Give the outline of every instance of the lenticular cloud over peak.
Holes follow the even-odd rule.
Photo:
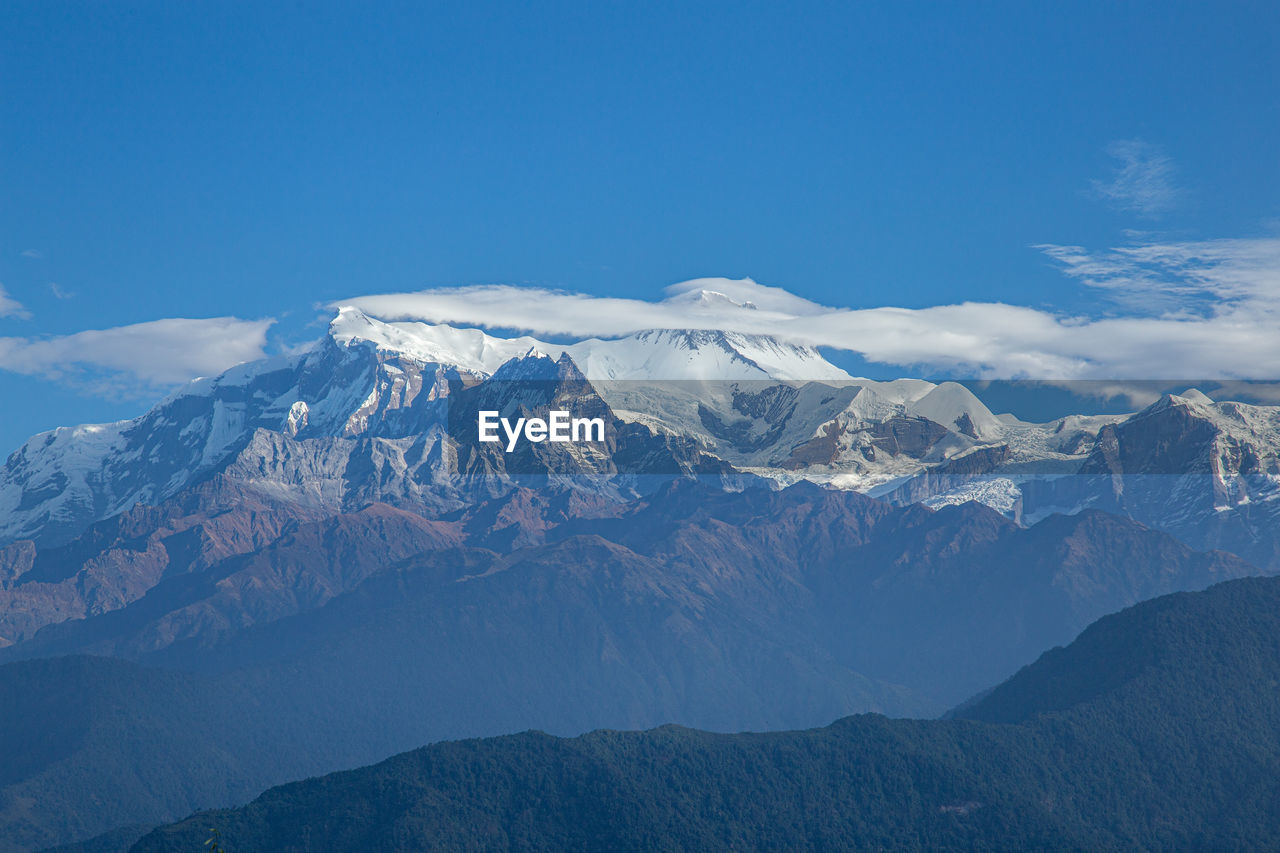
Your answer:
[[[708,308],[735,308],[771,312],[791,316],[816,316],[835,310],[795,295],[782,288],[762,285],[749,278],[738,279],[716,278],[699,278],[671,285],[664,289],[664,304],[679,305],[696,305]]]
[[[336,303],[332,307],[352,306],[386,321],[418,320],[427,322],[472,325],[488,328],[510,328],[539,334],[581,337],[614,337],[655,329],[711,329],[756,334],[795,334],[785,327],[800,316],[817,316],[834,310],[795,296],[780,288],[760,285],[750,279],[702,278],[667,287],[664,298],[658,301],[598,296],[543,288],[490,285],[438,288],[416,292],[363,296]]]
[[[667,286],[656,300],[608,297],[533,287],[481,285],[362,296],[335,303],[331,307],[351,306],[385,321],[416,321],[519,331],[549,336],[615,338],[651,329],[717,330],[774,337],[794,343],[854,352],[872,362],[977,378],[1091,379],[1184,377],[1270,379],[1280,376],[1280,336],[1276,335],[1278,317],[1273,298],[1238,299],[1239,283],[1233,281],[1233,297],[1190,311],[1168,299],[1180,286],[1174,279],[1162,285],[1164,295],[1146,306],[1129,302],[1123,315],[1080,316],[998,302],[966,302],[921,308],[824,306],[778,287],[761,284],[751,279],[701,278]],[[1199,294],[1214,290],[1204,279],[1218,273],[1239,278],[1239,263],[1194,268]],[[1143,249],[1184,255],[1198,251],[1193,243]],[[1064,273],[1078,278],[1084,250],[1076,248]],[[1273,282],[1277,270],[1248,266],[1264,285]],[[1280,238],[1247,243],[1256,258],[1258,242],[1280,248]],[[1142,287],[1149,293],[1157,287],[1147,276]],[[1174,278],[1186,271],[1170,269],[1163,272]]]

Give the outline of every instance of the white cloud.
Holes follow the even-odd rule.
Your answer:
[[[363,296],[337,304],[354,305],[366,313],[385,320],[420,319],[435,322],[454,322],[496,328],[513,328],[542,334],[616,337],[642,329],[665,328],[721,328],[728,324],[741,330],[762,332],[798,317],[820,315],[834,310],[795,296],[782,289],[760,285],[750,280],[700,279],[666,288],[666,298],[659,302],[613,297],[598,297],[539,288],[493,285],[435,289],[421,292]]]
[[[1117,140],[1108,146],[1107,153],[1119,162],[1110,180],[1090,182],[1094,194],[1121,209],[1135,212],[1144,216],[1156,216],[1173,208],[1176,204],[1180,194],[1174,182],[1175,168],[1173,161],[1158,147],[1140,140]]]
[[[1223,378],[1280,378],[1280,238],[1133,245],[1094,254],[1080,247],[1040,246],[1068,275],[1122,297],[1130,312],[1122,316],[1074,316],[1010,304],[968,302],[917,309],[890,307],[853,309],[825,306],[750,280],[702,279],[669,287],[660,301],[626,299],[502,285],[441,288],[412,293],[370,295],[342,301],[384,320],[415,320],[576,337],[615,337],[650,328],[722,329],[750,334],[767,334],[798,342],[855,352],[874,362],[981,378],[1100,379]]]
[[[49,288],[53,295],[59,300],[66,300],[71,298],[74,294],[68,291],[56,282],[49,282]]]
[[[25,319],[30,318],[31,315],[20,302],[12,298],[2,284],[0,284],[0,317],[16,317]]]
[[[20,253],[22,257],[29,259],[41,259],[45,256],[39,251],[34,249],[27,249]]]
[[[1200,314],[1222,314],[1243,306],[1273,310],[1280,308],[1280,238],[1266,238],[1154,243],[1142,243],[1095,253],[1078,246],[1043,245],[1037,247],[1061,264],[1065,273],[1092,287],[1104,289],[1118,302],[1150,310],[1177,311]]]
[[[140,393],[169,386],[202,375],[214,375],[240,362],[263,358],[267,332],[274,320],[244,320],[232,317],[201,319],[171,318],[99,330],[89,330],[63,336],[44,338],[0,337],[0,369],[59,380],[99,390],[130,389]]]

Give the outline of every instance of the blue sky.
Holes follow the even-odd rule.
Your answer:
[[[11,447],[39,428],[136,414],[185,372],[318,336],[317,306],[362,295],[491,283],[657,302],[668,285],[701,276],[749,277],[822,307],[925,309],[965,302],[1021,305],[1063,320],[1212,314],[1228,302],[1253,316],[1272,309],[1273,249],[1280,227],[1280,7],[1273,3],[1161,3],[629,4],[9,3],[0,8],[0,308],[0,445]],[[892,350],[834,355],[890,372],[967,369],[924,353]],[[92,337],[62,337],[156,321],[232,317],[247,322],[211,327],[155,325]],[[1155,261],[1114,254],[1138,246],[1175,247]],[[1195,267],[1206,245],[1237,256]],[[190,342],[191,357],[174,356],[174,342]]]

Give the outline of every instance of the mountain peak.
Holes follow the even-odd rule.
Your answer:
[[[361,310],[354,306],[344,305],[338,307],[338,312],[330,322],[328,328],[329,336],[339,343],[348,343],[354,339],[363,339],[368,340],[369,333],[376,333],[371,319]]]
[[[753,335],[707,328],[642,330],[620,338],[583,340],[572,344],[553,344],[527,336],[503,338],[478,329],[414,321],[386,321],[370,316],[354,306],[341,306],[329,326],[329,337],[340,346],[350,347],[366,341],[381,350],[396,352],[427,363],[445,364],[488,376],[513,358],[536,356],[558,358],[566,352],[590,379],[635,380],[721,380],[846,381],[853,377],[824,359],[815,348],[766,335]],[[754,310],[754,304],[736,301],[719,291],[703,290],[690,294],[699,305],[719,302],[745,310]]]
[[[1192,402],[1204,405],[1211,405],[1215,403],[1213,399],[1196,388],[1190,388],[1177,395],[1182,398]]]
[[[943,382],[909,405],[907,410],[912,414],[925,417],[975,439],[997,438],[1004,433],[1004,425],[969,389],[956,382]]]
[[[1181,394],[1165,393],[1155,402],[1139,413],[1140,416],[1154,414],[1177,408],[1185,409],[1202,417],[1208,417],[1212,415],[1215,404],[1212,399],[1195,389],[1190,390]]]
[[[737,300],[721,290],[706,288],[696,288],[674,297],[671,301],[690,305],[705,309],[734,308],[750,310],[757,310],[758,306],[750,300]]]
[[[559,378],[559,369],[567,357],[566,353],[561,354],[560,359],[556,359],[535,347],[531,347],[528,351],[503,363],[491,376],[492,380],[500,382],[521,381],[532,381],[537,382],[554,381]]]
[[[378,349],[398,353],[426,363],[444,364],[475,373],[490,375],[508,360],[535,352],[546,355],[549,346],[528,336],[503,338],[490,335],[479,329],[413,321],[405,322],[389,322],[372,317],[352,306],[341,306],[329,327],[329,337],[338,345],[348,347],[364,342],[372,344]]]

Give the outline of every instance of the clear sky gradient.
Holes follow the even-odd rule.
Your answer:
[[[1137,240],[1272,239],[1280,230],[1280,6],[1275,3],[647,3],[437,4],[10,2],[0,5],[0,286],[0,446],[7,452],[30,433],[60,424],[119,418],[143,411],[167,379],[104,381],[58,365],[32,367],[33,353],[66,358],[66,347],[31,350],[32,341],[168,318],[275,319],[265,346],[271,352],[320,334],[317,306],[347,296],[471,284],[508,284],[656,300],[668,284],[701,276],[751,277],[825,306],[922,308],[965,301],[1001,302],[1093,317],[1136,309],[1070,277],[1036,245],[1082,246],[1096,252]],[[24,357],[5,349],[20,338]]]

